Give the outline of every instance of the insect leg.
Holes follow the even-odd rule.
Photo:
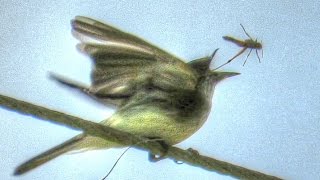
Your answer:
[[[247,36],[251,39],[253,39],[246,31],[243,25],[241,23],[240,25]]]
[[[253,49],[251,48],[247,56],[246,57],[245,62],[244,60],[243,67],[245,65],[247,60],[251,53]]]
[[[215,70],[216,70],[229,63],[235,59],[237,57],[243,53],[248,47],[244,47],[241,51],[238,52],[235,56],[230,59],[225,63],[221,65],[214,69]]]
[[[258,58],[259,62],[260,64],[261,62],[258,52],[258,49],[256,49],[256,54]]]

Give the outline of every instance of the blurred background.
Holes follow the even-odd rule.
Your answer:
[[[264,56],[260,64],[254,52],[249,58],[246,65],[242,66],[246,53],[220,70],[241,72],[241,75],[225,80],[217,86],[213,101],[214,106],[208,120],[198,132],[177,146],[183,148],[191,147],[206,155],[252,169],[291,180],[320,179],[320,132],[319,89],[320,65],[319,61],[320,27],[319,1],[311,0],[302,1],[250,0],[235,1],[227,0],[180,1],[122,0],[98,0],[92,1],[76,0],[64,1],[60,0],[52,1],[29,0],[21,1],[1,0],[0,13],[0,93],[90,120],[98,122],[110,116],[114,111],[80,94],[57,84],[48,78],[48,72],[54,72],[90,85],[91,60],[75,50],[76,41],[70,33],[70,20],[77,15],[88,16],[106,22],[123,30],[137,35],[187,61],[210,55],[216,47],[220,49],[212,67],[222,64],[238,52],[241,48],[222,39],[225,34],[243,39],[247,39],[239,24],[242,23],[250,35],[263,41]],[[79,132],[0,108],[0,168],[0,178],[7,180],[65,180],[100,180],[110,169],[124,149],[101,150],[62,156],[25,175],[17,177],[12,176],[14,169],[22,162],[74,136]],[[157,163],[149,163],[146,152],[130,148],[107,179],[150,179],[163,180],[167,179],[184,180],[200,179],[205,180],[213,179],[224,180],[233,178],[184,164],[178,165],[171,160],[164,160]]]

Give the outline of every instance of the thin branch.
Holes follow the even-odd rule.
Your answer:
[[[9,97],[0,94],[0,105],[7,109],[16,111],[22,114],[33,116],[40,119],[66,126],[70,128],[83,130],[88,134],[106,139],[107,140],[126,145],[131,145],[137,148],[145,150],[154,154],[160,154],[164,153],[163,146],[157,142],[125,132],[120,131],[97,123],[85,120],[69,115],[42,107]],[[225,175],[228,175],[236,178],[243,179],[277,180],[281,179],[274,176],[267,175],[262,173],[225,162],[201,155],[192,150],[183,150],[176,147],[170,146],[166,155],[167,157],[178,161],[182,161],[190,165],[199,167]]]

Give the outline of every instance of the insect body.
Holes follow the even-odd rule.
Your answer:
[[[249,38],[249,39],[244,40],[240,40],[230,36],[223,36],[223,38],[224,40],[232,42],[241,47],[243,47],[239,52],[225,63],[216,68],[215,70],[220,68],[221,67],[229,63],[244,52],[249,48],[250,50],[243,64],[243,66],[244,66],[247,60],[253,49],[257,50],[256,51],[256,54],[259,60],[260,63],[261,61],[258,52],[259,49],[262,49],[262,44],[255,39],[255,40],[248,34],[242,24],[240,24],[240,25],[245,33]],[[263,50],[262,52],[262,58],[263,56]]]

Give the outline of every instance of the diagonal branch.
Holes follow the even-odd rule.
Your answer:
[[[29,103],[9,97],[0,94],[0,105],[7,109],[16,111],[22,114],[33,116],[40,119],[66,126],[70,128],[83,130],[88,134],[106,139],[106,140],[115,142],[120,144],[131,145],[137,148],[145,150],[154,154],[163,154],[163,146],[155,141],[151,141],[146,138],[141,137],[124,132],[93,122],[85,120],[66,114]],[[279,180],[280,178],[268,175],[239,166],[205,156],[200,155],[193,150],[183,150],[176,147],[170,146],[167,152],[167,156],[172,159],[185,162],[187,164],[200,167],[205,169],[211,171],[241,179],[249,179],[272,180]]]

